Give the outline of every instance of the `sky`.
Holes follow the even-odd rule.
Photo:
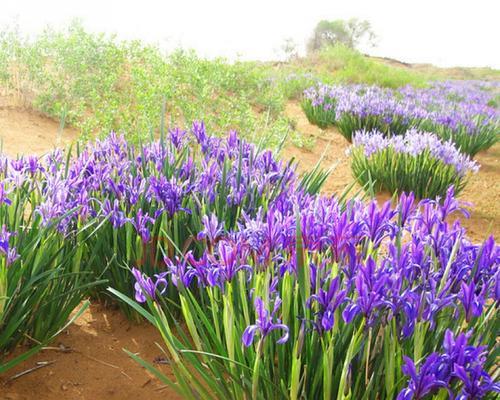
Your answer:
[[[119,39],[137,39],[156,44],[168,51],[178,47],[193,48],[202,56],[212,57],[221,56],[229,58],[271,60],[281,57],[280,48],[286,38],[292,38],[302,50],[317,22],[323,19],[346,19],[354,17],[369,20],[378,38],[377,47],[360,49],[370,54],[394,58],[408,62],[431,63],[440,66],[487,66],[500,69],[500,24],[498,20],[500,13],[500,0],[336,0],[176,0],[142,0],[138,1],[94,0],[71,1],[67,0],[0,0],[0,26],[18,24],[22,33],[34,35],[48,25],[62,29],[77,17],[89,31],[116,34]]]

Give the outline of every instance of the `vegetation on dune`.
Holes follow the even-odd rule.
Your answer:
[[[344,46],[340,46],[329,47],[322,50],[315,56],[320,69],[326,72],[330,71],[333,75],[336,82],[349,83],[358,83],[375,84],[384,87],[389,87],[394,88],[406,85],[410,85],[419,87],[426,86],[428,81],[431,77],[421,73],[415,72],[409,69],[396,66],[392,66],[365,56],[357,51]]]
[[[178,50],[166,56],[156,47],[136,41],[119,41],[112,36],[87,33],[80,24],[74,23],[65,31],[47,30],[33,40],[28,40],[15,30],[4,30],[0,35],[0,85],[11,90],[27,105],[77,128],[87,137],[97,135],[105,136],[112,130],[126,133],[129,140],[143,139],[158,131],[162,116],[170,126],[189,125],[196,119],[203,119],[210,130],[221,133],[234,128],[243,136],[255,140],[264,140],[267,145],[277,145],[287,134],[300,145],[301,141],[297,135],[289,135],[293,129],[289,120],[284,115],[284,106],[287,99],[298,99],[306,88],[320,81],[327,83],[362,82],[388,87],[398,87],[403,85],[424,86],[432,75],[406,68],[394,66],[365,56],[356,50],[342,44],[322,48],[305,57],[292,57],[288,63],[229,62],[223,59],[210,60],[201,58],[191,51]]]
[[[203,119],[208,127],[217,131],[236,129],[243,135],[251,136],[258,132],[283,134],[275,131],[284,127],[280,117],[284,102],[281,94],[274,89],[273,80],[268,78],[268,71],[257,63],[228,62],[222,59],[208,60],[199,58],[194,52],[179,50],[167,56],[154,46],[145,45],[137,41],[120,42],[113,37],[88,33],[79,24],[73,24],[66,32],[47,30],[32,42],[13,32],[3,33],[0,42],[3,50],[0,61],[4,73],[1,77],[4,85],[8,86],[35,108],[54,118],[63,118],[87,135],[94,134],[107,135],[111,130],[125,131],[131,139],[145,138],[153,131],[158,131],[163,107],[165,107],[167,120],[171,125],[192,123],[196,119]]]

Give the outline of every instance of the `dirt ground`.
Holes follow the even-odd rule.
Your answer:
[[[19,154],[34,154],[41,155],[57,147],[65,146],[70,144],[78,138],[78,131],[69,127],[65,127],[61,133],[59,123],[38,113],[29,110],[19,105],[15,98],[11,96],[2,96],[0,93],[0,138],[2,151],[11,156],[15,156]]]
[[[161,339],[155,328],[149,324],[136,325],[128,322],[120,311],[107,308],[98,304],[92,304],[82,317],[69,327],[66,333],[61,334],[52,345],[53,349],[43,351],[0,377],[0,400],[57,400],[61,399],[76,400],[94,400],[105,399],[126,400],[149,399],[176,400],[182,398],[169,388],[164,386],[123,351],[124,348],[137,354],[150,363],[162,359],[162,352],[155,343],[161,343]],[[36,366],[38,362],[54,362],[47,366],[13,380],[9,381],[13,376]],[[168,375],[168,366],[155,364],[161,369]]]
[[[180,399],[178,395],[163,385],[123,352],[123,348],[136,352],[147,361],[154,362],[162,353],[155,343],[161,343],[161,339],[155,329],[149,324],[133,325],[118,311],[107,309],[98,304],[93,304],[76,323],[57,339],[53,345],[54,349],[44,351],[0,377],[0,400],[57,400],[61,399],[80,400],[117,399],[123,400],[152,399]],[[10,155],[23,154],[43,154],[54,147],[70,143],[77,138],[78,132],[70,128],[65,128],[62,137],[58,139],[58,122],[11,104],[3,104],[0,95],[0,133],[4,152]],[[315,147],[310,151],[291,146],[284,150],[284,157],[294,157],[300,161],[299,168],[303,170],[312,167],[324,152],[324,167],[335,166],[324,188],[325,193],[341,193],[353,180],[346,150],[349,144],[335,129],[323,130],[309,124],[297,103],[290,103],[286,110],[287,116],[296,121],[298,131],[315,138]],[[482,240],[490,233],[500,238],[500,144],[477,157],[481,167],[479,174],[472,178],[461,198],[475,204],[471,220],[464,222],[472,239],[476,241]],[[47,366],[13,380],[8,380],[20,372],[35,367],[37,362],[54,362]],[[168,374],[168,366],[161,365],[162,369]],[[68,352],[57,350],[60,348],[72,350]]]

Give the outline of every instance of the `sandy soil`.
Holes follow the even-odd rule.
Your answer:
[[[155,343],[161,343],[161,339],[155,328],[149,324],[133,325],[117,310],[111,310],[98,304],[94,304],[66,332],[60,335],[52,345],[53,349],[43,351],[0,377],[0,400],[54,400],[59,399],[82,400],[114,399],[119,400],[156,399],[171,400],[182,399],[169,388],[164,386],[155,378],[123,352],[124,348],[137,354],[150,363],[162,359],[162,352]],[[52,364],[11,381],[8,379],[19,373],[36,366],[38,362],[54,362]],[[161,369],[168,375],[168,366],[155,364]],[[70,351],[62,351],[58,348]]]
[[[122,348],[135,352],[151,363],[162,354],[154,342],[162,342],[155,329],[148,324],[132,325],[117,311],[103,308],[100,304],[93,304],[77,322],[58,338],[54,344],[55,350],[45,350],[0,378],[0,400],[15,400],[28,399],[51,400],[68,399],[73,400],[118,399],[122,400],[153,399],[180,399],[171,389],[165,387],[125,354]],[[43,154],[56,146],[69,143],[76,139],[78,132],[73,129],[65,129],[61,141],[57,139],[59,123],[11,104],[4,104],[0,95],[0,136],[3,141],[3,149],[9,155],[34,153]],[[300,161],[299,169],[304,170],[314,165],[324,153],[324,167],[335,166],[324,188],[325,193],[340,193],[353,181],[348,157],[345,152],[350,144],[334,129],[322,130],[309,123],[297,103],[289,103],[286,110],[288,117],[296,121],[297,130],[304,134],[315,138],[316,144],[311,151],[291,146],[284,149],[284,157],[294,157]],[[472,179],[462,195],[463,199],[475,204],[472,218],[464,222],[471,237],[476,241],[483,240],[489,232],[500,238],[500,144],[477,157],[481,167],[480,173]],[[52,364],[11,381],[11,377],[34,366],[40,361],[55,361]],[[162,369],[168,374],[168,366],[161,365]],[[58,351],[59,346],[72,351]],[[360,190],[356,184],[353,191]]]
[[[77,130],[67,127],[59,135],[60,125],[58,122],[18,105],[16,99],[11,96],[0,96],[0,138],[3,152],[11,156],[15,156],[18,154],[35,154],[40,155],[46,153],[56,147],[66,146],[76,140],[79,134]]]

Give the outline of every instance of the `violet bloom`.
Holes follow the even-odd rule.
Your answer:
[[[169,258],[165,256],[164,261],[168,269],[168,273],[170,274],[172,282],[175,287],[179,287],[179,282],[185,287],[189,287],[193,278],[197,275],[195,269],[188,264],[188,263],[192,256],[191,251],[189,257],[186,256],[182,261],[177,257],[175,258],[175,262]]]
[[[176,213],[181,210],[189,213],[191,211],[182,207],[182,202],[186,193],[185,192],[184,187],[186,182],[179,182],[174,178],[167,180],[165,176],[158,178],[152,175],[149,179],[149,193],[154,196],[157,201],[161,204],[163,209],[158,211],[155,216],[156,219],[162,211],[166,211],[171,218]]]
[[[470,172],[477,173],[479,169],[479,165],[467,155],[460,152],[451,141],[444,141],[434,134],[429,132],[422,132],[415,129],[410,129],[402,136],[397,135],[385,139],[383,134],[375,130],[371,132],[361,131],[356,132],[353,138],[354,147],[362,148],[365,155],[368,158],[375,153],[378,153],[390,148],[396,153],[405,154],[415,157],[427,151],[435,159],[447,165],[453,166],[456,172],[460,176],[464,176]]]
[[[339,277],[335,277],[330,283],[328,291],[326,291],[321,288],[319,289],[318,293],[311,296],[308,301],[309,307],[314,300],[320,307],[320,311],[317,312],[317,316],[320,323],[315,323],[317,331],[328,331],[332,329],[335,323],[334,316],[336,310],[346,299],[346,290],[339,290],[340,285],[339,281]]]
[[[425,358],[418,374],[412,360],[404,356],[405,365],[402,372],[410,377],[407,387],[399,393],[397,400],[421,399],[429,394],[435,393],[439,388],[446,388],[450,398],[465,400],[481,399],[490,392],[500,392],[500,386],[496,384],[484,369],[487,356],[487,350],[485,346],[476,347],[468,344],[468,340],[471,336],[472,332],[458,334],[456,338],[451,331],[446,330],[443,345],[444,353],[433,353]],[[451,389],[456,386],[462,389],[457,397],[454,397]],[[460,385],[455,385],[458,381],[462,381]]]
[[[204,229],[198,233],[197,238],[199,240],[207,239],[207,242],[213,245],[222,235],[224,231],[224,228],[223,224],[219,222],[215,214],[211,214],[210,218],[206,215],[202,217],[202,222]]]
[[[194,256],[191,250],[186,253],[184,257],[187,263],[194,269],[195,273],[193,274],[197,279],[198,285],[204,287],[209,285],[209,280],[208,278],[209,272],[212,268],[212,265],[209,259],[208,260],[207,252],[203,253],[201,258],[197,260]]]
[[[350,323],[358,314],[362,313],[366,319],[367,326],[371,326],[374,322],[376,315],[376,311],[382,306],[390,307],[391,305],[386,299],[387,285],[389,276],[385,271],[378,269],[374,260],[370,256],[365,265],[359,265],[355,281],[357,296],[356,300],[347,306],[342,313],[345,323]]]
[[[207,140],[207,136],[206,134],[205,125],[203,121],[199,122],[200,121],[194,121],[192,125],[192,131],[198,143],[202,145],[202,147],[205,151],[205,147]]]
[[[0,233],[0,252],[6,255],[9,249],[9,240],[12,235],[12,233],[7,231],[6,225],[3,225],[1,230]]]
[[[483,365],[479,364],[475,364],[467,369],[461,365],[455,364],[453,373],[455,377],[461,380],[463,384],[463,388],[455,400],[471,400],[482,399],[490,392],[500,393],[500,384],[494,382],[488,373],[483,369]]]
[[[410,194],[402,193],[400,196],[397,209],[399,214],[400,224],[403,228],[410,217],[413,213],[415,208],[414,205],[415,201],[415,197],[413,192],[408,193]]]
[[[29,172],[31,175],[35,175],[37,171],[43,171],[43,166],[42,166],[38,157],[34,156],[28,156],[28,159],[26,164],[26,168]]]
[[[462,400],[471,399],[481,399],[487,394],[491,392],[500,393],[500,385],[494,382],[488,373],[484,370],[484,366],[487,356],[487,350],[486,346],[471,346],[467,342],[473,332],[462,333],[455,338],[451,330],[446,330],[443,345],[445,352],[443,356],[446,363],[446,368],[450,375],[450,378],[457,378],[462,382],[463,386],[461,391],[457,398]]]
[[[409,377],[408,386],[401,391],[397,396],[397,400],[419,400],[430,394],[435,392],[441,388],[447,388],[447,383],[437,378],[436,373],[437,367],[439,364],[439,355],[436,353],[431,353],[425,360],[418,374],[414,362],[409,358],[403,355],[404,364],[402,368],[403,373]]]
[[[485,301],[485,294],[483,293],[476,294],[476,286],[473,281],[469,284],[462,282],[461,285],[461,291],[458,296],[461,302],[464,309],[466,322],[470,322],[473,317],[477,317],[481,315]]]
[[[137,232],[141,237],[143,243],[149,242],[151,236],[150,231],[147,224],[154,224],[155,220],[148,215],[147,213],[143,213],[142,209],[139,209],[136,214],[134,220],[133,218],[132,223],[135,228]]]
[[[132,273],[136,281],[134,285],[135,291],[135,298],[137,302],[142,303],[146,302],[148,298],[154,300],[156,299],[156,294],[157,290],[160,290],[160,294],[163,294],[166,290],[167,287],[166,272],[159,274],[155,274],[155,281],[150,277],[145,276],[141,271],[135,268],[132,268]]]
[[[11,201],[7,196],[8,193],[6,189],[5,188],[5,184],[6,183],[2,182],[0,184],[0,204],[12,205],[10,204],[12,203]]]
[[[170,141],[174,146],[177,150],[180,150],[184,143],[186,134],[186,131],[180,129],[179,127],[169,130],[169,135]]]
[[[6,266],[10,266],[19,256],[17,252],[15,247],[10,247],[9,242],[10,238],[15,234],[7,231],[6,225],[3,225],[0,234],[0,254],[5,255],[6,259]]]
[[[125,217],[124,213],[121,210],[119,200],[115,199],[112,207],[110,202],[107,198],[102,206],[103,212],[105,216],[109,217],[109,219],[115,229],[121,228],[125,223],[129,221],[129,219]]]
[[[387,201],[382,208],[379,208],[376,201],[372,201],[368,207],[365,221],[368,231],[368,235],[373,244],[377,248],[385,237],[393,237],[397,231],[395,224],[391,221],[396,212],[391,209],[391,202]]]
[[[255,300],[256,323],[247,327],[242,336],[242,341],[245,347],[249,347],[253,342],[256,333],[260,332],[261,336],[261,340],[264,340],[272,331],[277,330],[283,331],[283,334],[277,342],[279,344],[283,344],[289,339],[289,327],[281,323],[280,319],[275,317],[281,304],[281,299],[277,296],[274,302],[273,311],[270,313],[265,307],[263,300],[258,296]]]
[[[219,256],[218,260],[211,256],[208,258],[213,266],[207,275],[208,283],[213,286],[221,285],[226,281],[231,281],[239,271],[244,270],[251,273],[252,269],[250,265],[241,263],[241,260],[245,258],[242,253],[246,253],[243,249],[241,244],[237,244],[226,241],[222,241],[218,243],[217,252]]]

